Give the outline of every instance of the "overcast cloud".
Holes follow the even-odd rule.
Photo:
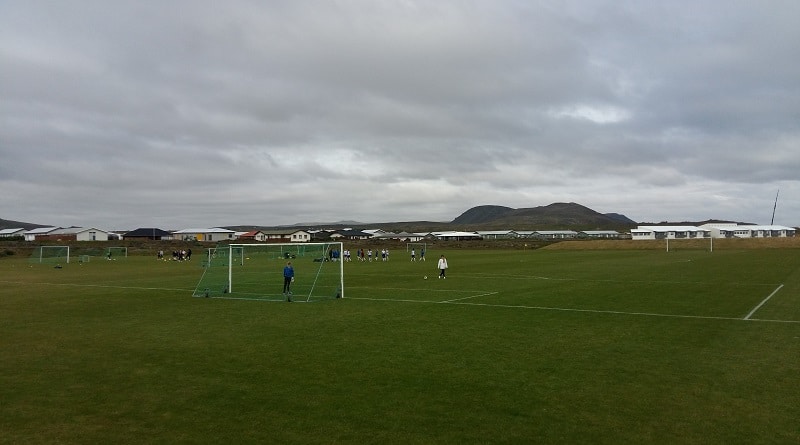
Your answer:
[[[575,201],[603,213],[616,212],[644,222],[721,219],[770,224],[776,192],[780,191],[775,224],[800,226],[800,3],[794,0],[753,2],[722,1],[299,1],[73,1],[5,0],[0,5],[0,218],[63,226],[74,225],[110,229],[207,227],[238,224],[275,225],[317,221],[449,221],[473,206],[489,204],[520,208]]]

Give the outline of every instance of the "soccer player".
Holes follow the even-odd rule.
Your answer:
[[[283,295],[287,297],[287,301],[290,302],[292,301],[291,296],[292,294],[290,288],[291,284],[294,280],[294,270],[291,262],[287,262],[287,263],[283,270],[284,281],[283,288]]]
[[[413,247],[411,250],[411,262],[416,261],[415,250]]]
[[[446,279],[446,270],[448,266],[447,260],[444,254],[442,254],[438,262],[437,268],[438,267],[440,271],[439,278],[442,279]]]

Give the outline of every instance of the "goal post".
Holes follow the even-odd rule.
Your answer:
[[[344,297],[344,265],[340,260],[343,247],[343,242],[327,242],[325,243],[271,243],[225,244],[209,250],[203,264],[203,274],[194,291],[193,296],[204,297],[282,301],[288,299],[283,293],[283,269],[290,261],[295,272],[295,281],[291,284],[292,301],[314,301]]]
[[[29,259],[29,263],[58,263],[62,262],[69,263],[70,257],[70,246],[38,246],[33,251]]]

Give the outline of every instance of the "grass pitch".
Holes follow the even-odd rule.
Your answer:
[[[389,262],[345,264],[345,298],[304,304],[191,297],[202,271],[199,262],[161,262],[143,257],[65,265],[62,270],[17,259],[0,259],[0,443],[676,443],[799,443],[800,434],[800,249],[701,251],[561,251],[469,250],[431,251],[426,262],[410,262],[404,252],[394,251]],[[437,279],[436,258],[446,253],[450,266],[446,280]]]

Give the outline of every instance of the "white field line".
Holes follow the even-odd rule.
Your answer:
[[[435,304],[450,304],[474,306],[539,310],[607,314],[692,319],[736,320],[800,324],[799,320],[781,320],[750,318],[754,313],[783,287],[782,283],[744,318],[728,317],[667,314],[602,310],[534,306],[463,302],[461,300],[496,294],[499,292],[493,292],[470,296],[458,299],[442,301],[382,298],[354,297],[347,297],[347,299],[354,300],[380,301]],[[122,286],[77,284],[67,283],[36,283],[43,285],[127,289],[150,290],[185,291],[193,291],[194,289]],[[262,298],[213,297],[219,299],[258,301],[276,301]],[[23,282],[0,280],[1,283],[16,284],[27,284]],[[443,292],[454,292],[445,290],[435,290]],[[423,289],[429,293],[432,289]]]
[[[498,294],[498,292],[489,292],[480,294],[455,299],[442,301],[441,303],[453,303],[459,301],[486,296]]]
[[[606,310],[567,308],[539,306],[514,305],[487,303],[479,303],[459,301],[464,299],[443,301],[402,299],[359,297],[348,297],[349,300],[384,301],[390,302],[413,303],[442,304],[449,304],[482,307],[522,309],[535,310],[588,313],[653,317],[687,319],[704,319],[711,320],[752,321],[780,323],[800,324],[800,320],[780,320],[751,318],[747,319],[736,317],[707,316],[695,315],[668,314]],[[496,292],[484,295],[496,294]]]
[[[750,320],[753,314],[757,311],[769,300],[783,287],[783,284],[781,284],[770,294],[755,307],[744,317],[744,320]]]

